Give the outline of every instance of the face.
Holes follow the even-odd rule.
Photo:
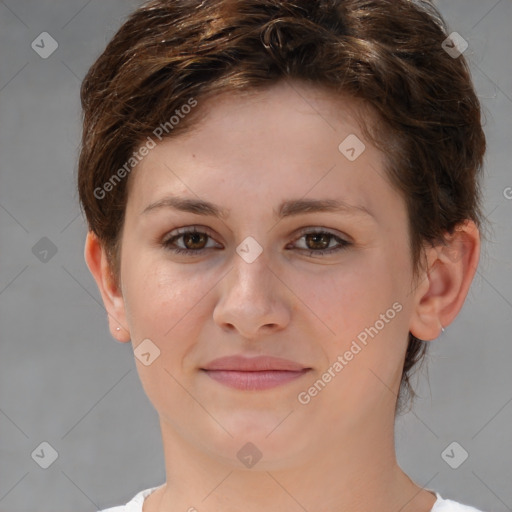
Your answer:
[[[147,365],[135,358],[144,389],[159,414],[164,429],[210,455],[235,462],[238,450],[250,440],[264,455],[270,469],[295,462],[358,436],[380,430],[393,416],[413,308],[411,290],[412,267],[407,236],[407,213],[403,199],[385,178],[385,156],[365,140],[354,117],[356,103],[301,84],[279,84],[265,91],[243,96],[228,94],[201,105],[209,113],[193,131],[157,144],[132,173],[122,238],[121,279],[124,325],[128,326],[134,350],[144,341]],[[216,216],[211,208],[177,208],[169,198],[207,201],[221,212]],[[250,369],[237,360],[212,361],[233,356],[255,359]],[[316,208],[312,201],[339,203],[336,209]]]

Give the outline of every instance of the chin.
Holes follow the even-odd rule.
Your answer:
[[[287,417],[290,411],[280,415],[266,411],[256,412],[239,412],[227,418],[215,417],[233,437],[229,436],[225,431],[216,424],[215,432],[201,436],[201,444],[208,442],[207,449],[215,455],[223,459],[228,464],[243,470],[244,464],[248,469],[269,470],[277,470],[286,468],[300,455],[312,450],[311,433],[305,428],[299,429],[297,423],[290,420],[293,414]]]

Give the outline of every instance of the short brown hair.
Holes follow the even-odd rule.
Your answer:
[[[157,126],[168,126],[164,137],[172,137],[197,125],[201,108],[194,109],[173,125],[169,120],[185,105],[227,91],[257,90],[287,79],[300,80],[333,92],[358,98],[378,116],[379,125],[363,127],[364,133],[387,157],[387,175],[407,203],[411,255],[415,276],[420,268],[423,244],[438,243],[467,218],[482,226],[479,183],[486,143],[481,124],[480,108],[463,55],[453,59],[442,47],[449,33],[438,11],[429,2],[417,0],[156,0],[146,3],[131,14],[90,69],[82,84],[83,132],[78,171],[79,199],[90,227],[107,251],[114,279],[118,282],[120,271],[120,245],[130,177],[112,182],[113,175],[124,166],[123,178],[130,172],[125,166],[139,146],[153,135]],[[411,370],[425,355],[426,343],[409,334],[400,390],[414,396],[410,383]]]

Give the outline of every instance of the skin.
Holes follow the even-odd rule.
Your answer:
[[[143,387],[159,415],[168,481],[144,501],[143,512],[186,511],[194,507],[202,512],[267,511],[430,511],[436,497],[410,480],[396,463],[394,440],[394,413],[409,331],[422,340],[434,340],[460,311],[477,268],[480,247],[478,230],[472,221],[464,223],[445,247],[427,247],[426,268],[415,282],[408,245],[407,214],[404,200],[385,178],[385,156],[365,140],[354,117],[358,103],[304,84],[283,82],[252,95],[223,95],[199,105],[209,113],[191,132],[163,141],[145,157],[132,174],[122,237],[120,284],[112,280],[106,254],[93,233],[87,234],[85,260],[99,287],[108,314],[112,336],[123,343],[131,340],[134,349],[147,337],[160,349],[160,355],[148,367],[134,358]],[[290,359],[312,369],[305,376],[265,391],[242,391],[223,386],[198,369],[213,359],[234,354],[269,355]],[[403,307],[306,406],[297,400],[350,346],[353,340],[397,302]],[[304,213],[277,221],[272,215],[283,200],[304,198],[335,199],[366,208],[372,215],[341,212]],[[223,219],[163,208],[141,215],[145,207],[167,195],[204,199],[228,209],[229,216]],[[303,228],[320,228],[353,243],[340,251],[322,256],[307,254],[306,249],[319,251],[320,243],[298,232]],[[196,256],[176,255],[162,245],[177,228],[194,226],[210,235],[197,241],[182,237],[174,242],[182,248],[218,247]],[[337,147],[350,134],[356,134],[367,147],[355,161],[349,161]],[[250,264],[238,255],[236,248],[250,235],[261,245],[262,253]],[[250,470],[241,463],[236,453],[250,441],[263,456]],[[335,237],[322,239],[331,247],[339,246]]]

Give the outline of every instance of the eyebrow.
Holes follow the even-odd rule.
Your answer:
[[[282,202],[277,210],[274,209],[274,217],[279,219],[307,213],[326,212],[341,212],[351,214],[366,215],[371,217],[375,217],[365,206],[351,205],[342,200],[334,199],[293,199]],[[198,215],[211,216],[222,219],[227,219],[229,216],[229,210],[220,207],[208,201],[199,199],[173,196],[167,196],[150,204],[142,211],[141,216],[163,208],[169,208]]]

